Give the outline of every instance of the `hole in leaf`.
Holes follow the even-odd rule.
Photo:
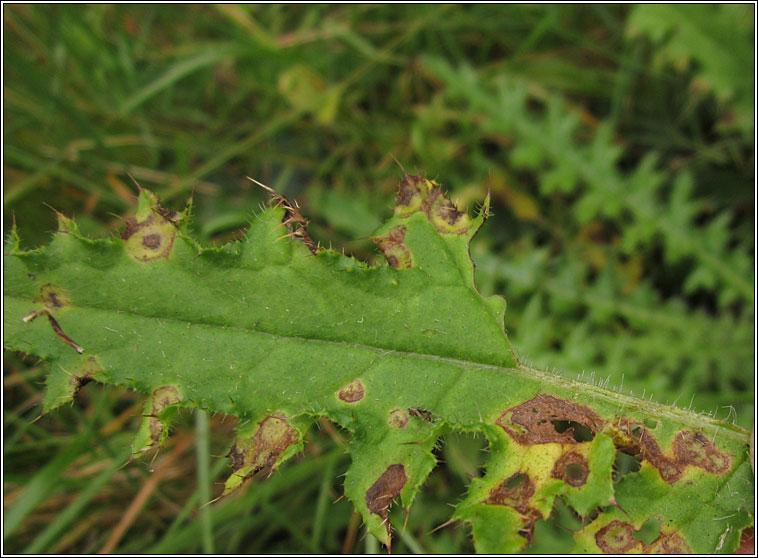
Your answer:
[[[637,455],[632,455],[619,451],[616,455],[613,467],[613,481],[618,482],[625,476],[631,473],[637,472],[641,467],[642,458]]]
[[[518,473],[507,480],[506,484],[506,488],[511,489],[515,488],[521,484],[526,480],[526,476],[522,473]]]
[[[586,442],[594,439],[594,433],[586,426],[578,422],[565,420],[553,420],[552,423],[557,433],[563,433],[571,429],[571,434],[576,442]]]
[[[650,545],[651,544],[660,537],[660,533],[661,521],[654,517],[651,517],[633,534],[634,538],[638,539],[646,545]]]
[[[545,519],[541,519],[535,522],[534,530],[531,544],[521,552],[525,554],[562,555],[574,544],[573,533],[583,528],[582,518],[560,498],[556,498],[550,515]]]
[[[447,434],[444,438],[440,453],[440,457],[448,471],[454,475],[466,486],[474,478],[484,476],[486,460],[488,456],[488,442],[486,437],[476,433],[465,433],[455,432]]]
[[[656,429],[658,425],[657,421],[656,421],[652,419],[645,419],[644,422],[645,426],[651,429]]]

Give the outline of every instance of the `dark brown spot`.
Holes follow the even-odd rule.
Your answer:
[[[535,493],[535,486],[527,473],[519,472],[512,475],[490,491],[486,504],[508,506],[519,512],[522,517],[522,525],[518,532],[530,541],[534,531],[534,525],[537,520],[542,518],[541,512],[530,505],[531,500]]]
[[[89,356],[86,360],[83,366],[75,370],[67,371],[69,374],[69,383],[73,399],[76,404],[81,404],[80,395],[80,390],[85,386],[96,379],[97,375],[103,371],[102,367],[94,356]]]
[[[395,409],[390,412],[388,420],[389,425],[394,428],[404,428],[406,425],[409,419],[408,415],[401,409]]]
[[[125,243],[128,253],[135,259],[142,262],[148,262],[169,257],[176,235],[176,223],[168,220],[158,213],[151,213],[146,219],[139,221],[135,218],[131,218],[126,221],[126,227],[121,236]]]
[[[287,198],[279,193],[255,180],[251,179],[260,186],[267,190],[271,197],[271,203],[278,207],[284,207],[285,213],[282,222],[286,227],[288,231],[287,237],[295,237],[300,239],[309,249],[311,253],[316,254],[320,251],[320,247],[315,243],[309,235],[307,228],[309,221],[301,213],[297,202],[292,202]]]
[[[396,269],[406,269],[412,267],[412,256],[410,250],[403,244],[407,228],[403,225],[399,225],[391,228],[386,236],[372,237],[372,240],[375,244],[382,252],[386,260],[390,266]]]
[[[589,472],[589,466],[587,461],[584,456],[577,452],[573,451],[569,451],[563,455],[555,464],[551,476],[554,478],[560,479],[572,486],[577,487],[583,486],[586,482]]]
[[[353,403],[361,400],[364,396],[364,386],[360,380],[355,380],[341,388],[337,394],[339,399],[348,403]]]
[[[272,468],[281,454],[289,447],[299,441],[299,434],[286,420],[283,415],[269,416],[259,423],[259,427],[251,439],[237,439],[227,455],[232,458],[232,467],[235,472],[245,468],[245,479],[265,468]]]
[[[623,436],[614,438],[614,443],[625,451],[633,455],[638,454],[641,458],[650,462],[659,472],[663,480],[670,484],[679,480],[683,474],[683,469],[678,462],[664,455],[655,438],[645,426],[627,419],[616,419],[614,425]]]
[[[486,504],[506,505],[516,509],[522,513],[526,513],[529,502],[535,492],[535,488],[533,483],[527,474],[519,472],[512,475],[490,491]]]
[[[617,520],[614,520],[596,533],[595,538],[597,546],[605,553],[610,554],[619,554],[628,552],[636,546],[643,546],[641,542],[634,537],[635,529],[628,523]]]
[[[371,513],[377,514],[384,519],[388,518],[388,510],[392,502],[400,493],[407,481],[405,470],[403,464],[392,464],[385,471],[366,492],[366,504]]]
[[[564,421],[576,423],[586,428],[593,434],[603,427],[604,421],[592,409],[546,394],[541,394],[522,404],[505,410],[496,423],[520,444],[563,443],[577,443],[574,434],[574,427],[571,426],[562,431],[557,431],[555,422]]]
[[[143,237],[142,242],[145,247],[154,250],[158,250],[161,245],[161,238],[159,234],[150,234]]]
[[[153,393],[153,413],[159,413],[166,409],[169,406],[179,402],[183,399],[175,386],[170,385],[157,388]]]
[[[161,386],[153,391],[152,400],[152,407],[149,427],[150,431],[150,435],[154,445],[160,445],[162,439],[166,438],[163,436],[166,426],[159,416],[170,406],[178,403],[183,399],[175,386]]]
[[[422,189],[425,182],[425,178],[418,176],[413,176],[405,174],[399,185],[396,206],[410,206],[415,197],[423,195]]]
[[[435,418],[431,412],[425,409],[416,407],[411,407],[407,409],[411,416],[418,418],[426,422],[431,423],[435,422]]]
[[[649,546],[646,547],[644,552],[647,554],[665,554],[669,555],[678,554],[691,554],[692,551],[682,537],[677,533],[672,532],[665,535],[661,535],[658,539]]]
[[[226,457],[232,458],[232,470],[236,471],[240,470],[244,465],[245,452],[238,448],[236,442],[230,449]]]
[[[70,299],[59,286],[50,283],[43,285],[40,289],[41,300],[49,310],[54,311],[71,304]]]
[[[449,199],[445,198],[443,202],[435,210],[438,216],[449,224],[452,225],[456,225],[464,215],[464,213],[459,211],[453,203]]]
[[[685,431],[679,431],[675,437],[674,442],[674,453],[678,462],[683,466],[691,465],[705,470],[714,474],[722,474],[729,470],[731,466],[731,460],[730,456],[718,450],[711,440],[701,432]]]

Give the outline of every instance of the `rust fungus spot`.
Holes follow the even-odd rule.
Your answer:
[[[403,225],[398,225],[391,228],[388,234],[380,237],[373,237],[372,239],[376,246],[381,250],[390,266],[396,269],[407,269],[413,266],[411,251],[403,244],[407,228]]]
[[[676,434],[674,441],[674,453],[678,462],[683,466],[691,465],[705,470],[714,474],[722,474],[729,470],[731,466],[731,461],[730,456],[719,451],[711,441],[702,432],[685,431],[681,431]]]
[[[418,418],[424,421],[424,422],[431,423],[435,422],[435,418],[431,412],[425,409],[417,407],[411,407],[407,409],[411,416]]]
[[[644,552],[648,554],[665,554],[669,555],[676,554],[690,554],[693,552],[682,537],[677,533],[672,532],[661,536],[649,546],[646,547]]]
[[[340,389],[337,395],[340,400],[349,403],[353,403],[361,400],[364,396],[364,387],[361,381],[356,379]]]
[[[365,501],[370,512],[378,515],[384,519],[388,518],[389,508],[393,500],[399,495],[407,480],[404,466],[401,464],[394,464],[389,466],[367,491]]]
[[[232,460],[232,467],[235,472],[244,469],[244,477],[248,478],[263,468],[272,468],[281,454],[289,447],[299,441],[299,436],[297,432],[286,420],[283,415],[266,417],[260,424],[252,438],[236,440],[228,455]]]
[[[154,390],[152,397],[152,409],[149,426],[151,438],[154,444],[160,445],[165,428],[164,423],[160,420],[159,415],[169,406],[179,403],[183,399],[175,386],[163,386]]]
[[[428,220],[432,223],[439,232],[446,233],[464,234],[469,228],[471,222],[467,215],[463,212],[459,211],[455,205],[439,188],[435,188],[429,199],[430,203],[427,213]]]
[[[655,438],[646,427],[636,422],[626,419],[617,419],[614,424],[622,436],[615,436],[614,443],[625,451],[634,455],[638,455],[656,468],[664,481],[671,484],[679,480],[683,472],[683,468],[678,461],[672,460],[663,453]]]
[[[417,212],[423,212],[428,220],[440,233],[457,234],[463,234],[468,231],[472,223],[471,219],[463,212],[459,211],[455,205],[441,190],[436,182],[420,176],[411,176],[404,172],[404,176],[399,184],[397,199],[394,210],[396,215],[402,217],[407,217]]]
[[[589,466],[587,461],[584,456],[574,451],[570,451],[562,455],[555,464],[551,476],[554,478],[560,479],[572,486],[579,487],[585,484],[589,474]]]
[[[512,475],[490,491],[486,504],[507,506],[513,508],[521,514],[523,524],[518,533],[531,541],[533,535],[534,525],[537,520],[542,518],[542,514],[536,509],[528,505],[535,493],[534,483],[526,473],[519,472]]]
[[[84,366],[78,370],[76,374],[69,373],[69,383],[72,387],[73,392],[73,396],[76,400],[79,394],[79,391],[86,385],[94,380],[97,374],[103,371],[102,367],[94,356],[89,356],[85,362]]]
[[[496,487],[492,489],[486,502],[487,504],[506,505],[512,507],[524,514],[527,510],[529,501],[535,493],[535,488],[533,483],[527,474],[520,472],[512,475]]]
[[[282,207],[286,210],[281,224],[286,226],[289,233],[280,238],[291,237],[295,237],[301,240],[308,248],[312,254],[317,254],[321,249],[311,238],[307,230],[310,221],[304,217],[300,211],[298,203],[290,200],[264,184],[252,178],[247,178],[252,181],[270,193],[271,201],[276,207]]]
[[[399,184],[397,198],[395,206],[395,212],[404,216],[406,216],[417,211],[421,206],[431,186],[431,182],[421,176],[412,176],[405,173]]]
[[[159,213],[151,213],[148,217],[140,221],[135,218],[127,219],[126,228],[122,236],[128,253],[135,259],[142,262],[148,262],[169,257],[176,234],[176,224]]]
[[[409,419],[408,415],[401,409],[395,409],[389,413],[388,423],[391,427],[400,429],[405,427]]]
[[[49,283],[42,286],[40,290],[40,293],[42,301],[49,310],[54,311],[71,304],[71,300],[60,287]]]
[[[154,251],[160,250],[161,240],[161,236],[158,234],[150,234],[142,237],[143,246]]]
[[[574,434],[574,426],[559,430],[555,427],[562,422],[574,423],[589,430],[593,434],[603,427],[604,422],[597,413],[588,407],[579,405],[547,394],[541,394],[522,404],[505,410],[496,423],[520,444],[525,445],[548,443],[577,443]]]
[[[610,554],[620,554],[628,552],[638,546],[643,546],[641,542],[634,537],[635,529],[628,523],[617,520],[614,520],[596,533],[595,538],[597,546],[605,553]]]

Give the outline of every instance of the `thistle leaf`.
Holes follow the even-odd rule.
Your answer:
[[[132,388],[148,394],[144,419],[132,449],[135,456],[164,442],[177,409],[195,407],[238,417],[237,437],[229,452],[232,468],[224,493],[230,493],[261,469],[274,469],[302,449],[304,434],[315,419],[325,417],[351,432],[351,463],[344,488],[372,534],[389,547],[391,540],[390,508],[396,499],[407,509],[437,461],[432,452],[441,435],[452,431],[485,433],[491,452],[485,477],[473,480],[467,497],[456,507],[453,518],[471,524],[478,552],[516,552],[528,546],[536,521],[550,516],[556,498],[561,498],[584,518],[584,527],[576,534],[577,550],[586,552],[733,551],[742,529],[753,522],[753,482],[748,457],[748,433],[734,426],[673,407],[654,404],[523,366],[517,361],[505,333],[503,297],[483,297],[477,290],[467,246],[487,217],[489,199],[474,219],[457,209],[433,180],[404,174],[392,218],[372,236],[387,264],[374,267],[314,244],[298,207],[274,192],[271,206],[254,218],[244,240],[218,248],[203,248],[188,235],[185,225],[189,212],[168,212],[151,192],[141,191],[136,216],[128,220],[122,237],[94,240],[83,237],[72,220],[63,218],[49,246],[22,252],[14,236],[5,259],[4,343],[7,348],[40,356],[51,363],[43,412],[69,402],[83,383],[93,380]],[[614,463],[620,451],[640,457],[640,469],[614,481]],[[634,535],[653,519],[661,524],[658,536],[646,544]]]

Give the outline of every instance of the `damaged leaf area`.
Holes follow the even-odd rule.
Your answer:
[[[285,452],[293,447],[297,450],[302,447],[300,434],[288,421],[283,415],[272,415],[266,417],[255,426],[252,435],[244,432],[238,432],[238,436],[227,457],[231,457],[233,473],[228,479],[225,486],[224,494],[228,494],[240,486],[244,481],[263,469],[275,470]]]
[[[534,540],[536,523],[550,517],[559,499],[581,518],[573,551],[589,553],[732,552],[754,517],[753,480],[747,431],[682,409],[654,404],[523,366],[516,359],[506,335],[505,299],[478,294],[468,245],[488,215],[489,199],[475,218],[456,207],[435,181],[403,173],[392,217],[371,236],[386,262],[373,267],[313,243],[298,205],[273,192],[270,206],[254,217],[243,240],[220,247],[202,247],[186,233],[189,208],[179,214],[165,209],[151,192],[141,190],[136,214],[127,218],[121,235],[95,240],[82,236],[74,221],[59,215],[59,229],[48,246],[23,252],[14,228],[4,259],[4,347],[40,357],[49,363],[44,413],[72,400],[82,386],[91,380],[136,389],[148,396],[133,448],[133,457],[162,445],[180,408],[200,408],[238,418],[237,435],[229,451],[230,472],[223,494],[273,470],[301,450],[311,422],[324,417],[351,433],[351,462],[343,488],[372,534],[389,547],[400,508],[409,509],[436,462],[434,450],[441,436],[453,431],[485,434],[490,449],[485,475],[472,481],[467,495],[454,508],[452,519],[469,525],[479,553],[521,552]],[[625,455],[639,462],[637,470],[621,475],[615,465]]]

